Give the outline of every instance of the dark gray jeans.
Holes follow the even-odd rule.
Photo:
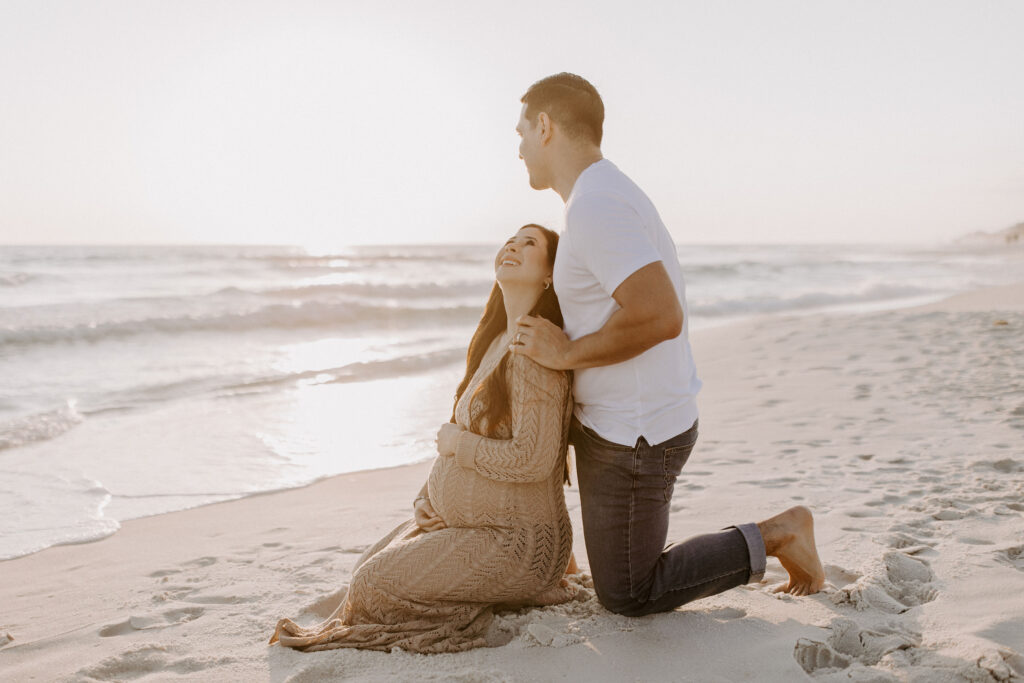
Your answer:
[[[636,616],[670,610],[682,604],[761,579],[766,567],[765,545],[756,524],[750,523],[699,536],[665,547],[673,487],[697,440],[697,426],[653,447],[641,436],[634,447],[609,442],[573,418],[571,436],[574,445],[586,548],[597,596],[606,609],[623,615]]]

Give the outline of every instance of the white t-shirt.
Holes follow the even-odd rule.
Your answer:
[[[625,279],[644,266],[660,259],[673,283],[684,314],[683,331],[678,337],[661,343],[625,362],[575,371],[575,414],[579,421],[609,441],[633,447],[641,435],[653,446],[690,429],[698,417],[696,398],[700,386],[688,338],[688,311],[685,299],[685,287],[674,243],[648,196],[610,161],[602,159],[581,172],[565,206],[565,229],[560,238],[552,277],[570,340],[598,331],[619,307],[611,295]]]

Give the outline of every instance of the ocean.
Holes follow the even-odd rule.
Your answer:
[[[0,246],[0,561],[56,545],[91,541],[115,533],[122,521],[306,484],[339,473],[401,465],[432,457],[437,427],[449,417],[468,342],[493,281],[491,265],[497,245],[351,247],[331,254],[278,246]],[[807,246],[681,246],[679,252],[686,280],[691,332],[757,315],[879,310],[925,303],[966,289],[1015,282],[1024,274],[1022,250],[977,247]]]

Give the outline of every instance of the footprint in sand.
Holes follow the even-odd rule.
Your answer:
[[[869,507],[878,507],[902,502],[904,499],[904,495],[884,494],[883,496],[868,501],[863,504]]]
[[[1009,548],[1003,549],[995,553],[996,558],[1000,563],[1005,564],[1018,570],[1024,572],[1024,546],[1014,546]]]
[[[793,477],[777,477],[778,478],[740,481],[736,483],[747,485],[751,485],[763,488],[768,488],[772,489],[789,487],[792,484],[801,481],[797,478]]]
[[[161,578],[168,577],[181,571],[177,569],[170,569],[166,570],[159,570],[151,573],[146,576],[153,578]]]
[[[217,605],[225,605],[243,603],[254,603],[255,599],[250,596],[228,595],[198,595],[190,597],[187,601],[194,604]]]
[[[725,607],[708,611],[706,615],[718,620],[723,621],[731,620],[745,617],[747,613],[744,609],[731,607]]]
[[[101,637],[121,636],[138,631],[164,628],[192,621],[203,615],[204,609],[200,607],[190,607],[170,610],[156,615],[147,615],[131,616],[127,620],[106,626],[100,629],[98,633]]]
[[[990,468],[1004,474],[1024,472],[1024,463],[1010,458],[1005,458],[992,461],[983,460],[974,462],[970,465],[974,469],[986,469]]]
[[[936,591],[931,584],[935,577],[930,565],[926,560],[910,556],[901,552],[888,552],[883,556],[888,580],[897,591],[894,596],[908,606],[920,605],[935,599]]]
[[[337,553],[344,552],[341,546],[335,545],[316,549],[316,553]]]
[[[1015,473],[1024,472],[1024,463],[1008,458],[992,462],[991,466],[998,471],[1004,473]]]
[[[904,532],[916,536],[922,536],[928,538],[934,537],[935,533],[930,527],[932,526],[932,520],[928,519],[919,519],[895,524],[889,527],[889,531],[898,532]],[[922,543],[925,541],[918,541]]]
[[[805,672],[812,675],[823,670],[840,670],[848,668],[852,662],[851,658],[837,652],[826,644],[818,641],[802,638],[797,641],[793,655]]]
[[[170,648],[160,645],[145,645],[137,648],[132,648],[113,656],[108,657],[97,663],[79,670],[75,675],[75,680],[126,680],[140,678],[157,674],[161,679],[178,678],[193,680],[204,680],[201,672],[209,668],[230,666],[239,660],[232,656],[193,658],[195,657],[174,657]]]
[[[931,517],[938,521],[956,521],[968,516],[969,512],[963,510],[952,508],[945,508],[932,513]]]
[[[349,554],[355,554],[360,555],[366,551],[369,547],[369,545],[359,545],[357,546],[352,546],[343,548],[339,548],[338,552]]]
[[[907,554],[914,555],[918,554],[924,550],[932,548],[934,543],[903,532],[897,532],[890,535],[884,539],[883,543],[891,548],[901,550]]]
[[[874,609],[894,614],[901,614],[914,607],[934,600],[937,594],[932,582],[935,578],[928,561],[897,551],[891,551],[884,554],[881,561],[876,561],[874,566],[854,583],[843,587],[832,595],[832,602],[838,605],[849,604],[859,610]]]
[[[836,565],[826,564],[824,566],[826,581],[836,586],[844,586],[854,582],[861,578],[861,574]]]
[[[968,545],[993,545],[996,543],[990,540],[968,536],[962,536],[955,539],[958,543]]]
[[[856,662],[868,667],[876,664],[889,653],[918,647],[921,642],[920,634],[909,630],[896,623],[891,623],[870,629],[862,628],[852,620],[840,618],[830,624],[831,633],[827,643],[800,638],[795,647],[793,656],[808,674],[823,673],[821,669],[844,669]]]
[[[886,516],[883,511],[866,507],[859,508],[855,508],[842,510],[840,512],[845,515],[852,518],[859,519],[864,518],[879,517]]]

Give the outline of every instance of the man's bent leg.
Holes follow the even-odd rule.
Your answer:
[[[596,592],[601,603],[607,607],[617,603],[621,596],[629,594],[629,518],[631,503],[633,448],[606,443],[597,443],[582,430],[574,417],[571,435],[575,450],[577,479],[580,493],[585,545]]]
[[[574,422],[573,431],[586,544],[596,591],[602,604],[614,612],[634,616],[673,609],[678,606],[761,578],[765,565],[764,545],[756,525],[750,524],[698,536],[665,549],[670,503],[675,481],[696,440],[696,427],[670,440],[652,447],[642,437],[634,448],[613,444]]]

